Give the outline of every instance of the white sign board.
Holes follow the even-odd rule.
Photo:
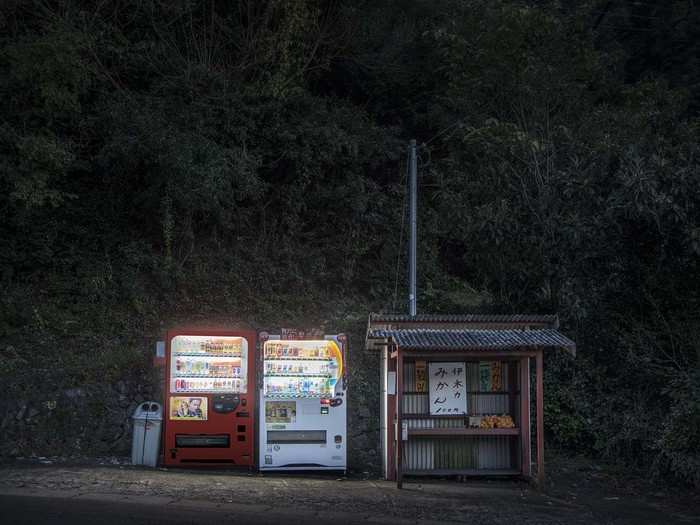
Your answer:
[[[429,362],[430,415],[460,415],[467,414],[466,371],[465,362]]]
[[[387,375],[387,394],[390,395],[395,395],[396,393],[396,372],[394,371],[389,371]]]

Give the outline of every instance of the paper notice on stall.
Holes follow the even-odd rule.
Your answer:
[[[426,361],[418,360],[415,365],[415,374],[416,392],[422,393],[426,392],[427,385],[426,376]]]
[[[467,413],[467,402],[465,372],[466,368],[464,362],[429,362],[430,415],[461,415]]]
[[[503,380],[502,382],[503,374],[503,369],[501,361],[495,361],[491,363],[491,381],[492,391],[499,392],[503,390]]]
[[[491,362],[479,362],[479,377],[480,381],[479,386],[479,390],[482,392],[488,392],[492,390],[492,381]]]
[[[499,392],[503,390],[503,370],[502,363],[498,361],[479,362],[480,391],[485,392]]]
[[[395,395],[396,393],[396,372],[394,371],[389,371],[387,374],[387,394],[390,395]]]

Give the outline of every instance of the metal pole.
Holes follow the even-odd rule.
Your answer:
[[[416,140],[412,139],[409,146],[410,152],[410,180],[409,184],[410,194],[410,232],[409,255],[409,312],[410,316],[416,316],[416,280],[417,226],[417,173],[416,150]]]

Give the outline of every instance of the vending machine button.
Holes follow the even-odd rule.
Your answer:
[[[340,435],[335,435],[334,438],[335,443],[342,443],[342,436]]]

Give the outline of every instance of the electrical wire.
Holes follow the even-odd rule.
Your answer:
[[[420,145],[421,148],[425,147],[443,134],[456,126],[460,125],[464,122],[460,119],[454,123],[435,134],[435,135],[428,140],[424,142]]]

